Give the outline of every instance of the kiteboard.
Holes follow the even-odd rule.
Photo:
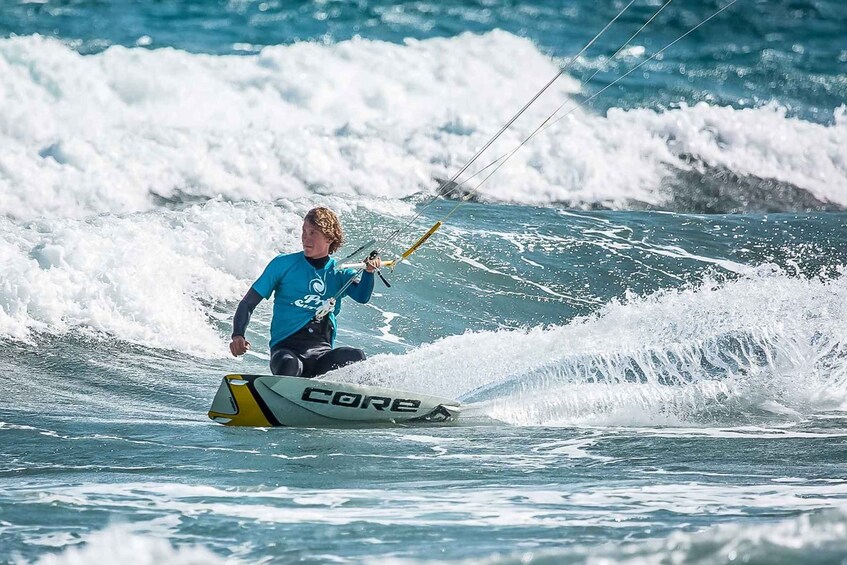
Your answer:
[[[461,405],[458,401],[422,394],[379,387],[285,376],[231,374],[224,377],[208,414],[213,421],[229,426],[269,427],[274,426],[308,427],[329,426],[334,427],[379,424],[438,424],[452,422],[459,417]]]

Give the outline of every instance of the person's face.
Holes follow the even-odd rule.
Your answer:
[[[309,258],[318,259],[328,255],[331,242],[318,228],[317,226],[308,221],[304,221],[302,229],[301,240],[305,256]]]

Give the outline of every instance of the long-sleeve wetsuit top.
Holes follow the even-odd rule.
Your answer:
[[[325,300],[334,296],[357,272],[353,269],[338,269],[334,258],[309,259],[301,252],[276,256],[268,265],[242,300],[236,311],[233,327],[233,336],[243,336],[254,308],[262,300],[274,295],[274,304],[270,343],[271,347],[298,331],[314,317],[315,312]],[[374,285],[374,274],[364,271],[359,282],[354,282],[347,288],[342,296],[349,296],[358,302],[366,303],[370,300]],[[340,298],[328,317],[334,342],[336,322],[335,318],[342,308]]]

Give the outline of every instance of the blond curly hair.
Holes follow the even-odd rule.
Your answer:
[[[317,207],[310,210],[306,215],[304,220],[316,226],[321,233],[330,241],[329,254],[334,253],[344,242],[344,235],[339,218],[331,209],[324,207]]]

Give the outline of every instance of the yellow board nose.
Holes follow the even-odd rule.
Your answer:
[[[209,418],[219,423],[230,426],[271,427],[270,423],[263,413],[256,400],[247,380],[243,379],[241,375],[226,375],[216,396],[211,409],[208,414]],[[235,413],[231,413],[222,407],[231,406]]]

